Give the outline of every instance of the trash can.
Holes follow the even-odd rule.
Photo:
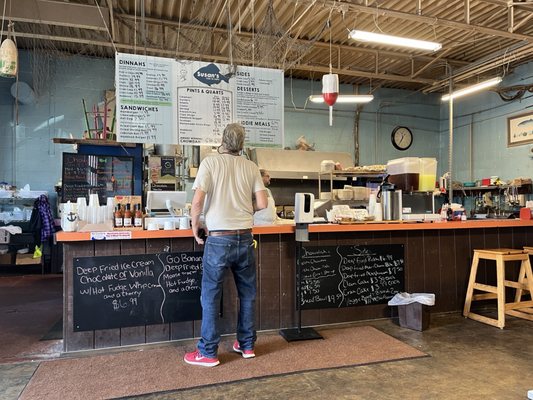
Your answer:
[[[399,325],[402,327],[419,331],[425,330],[429,328],[430,320],[430,309],[429,307],[434,305],[435,295],[430,293],[415,293],[411,294],[403,292],[401,293],[397,293],[388,303],[389,306],[398,306]]]

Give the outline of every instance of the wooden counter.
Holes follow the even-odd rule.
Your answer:
[[[514,227],[533,227],[533,220],[483,219],[485,220],[444,222],[421,223],[413,222],[389,222],[357,223],[341,225],[339,224],[313,224],[309,225],[309,232],[313,233],[326,232],[345,232],[388,231],[431,230],[499,228]],[[144,230],[131,232],[131,239],[181,238],[192,237],[192,230],[164,230],[152,231]],[[253,231],[253,235],[276,234],[290,234],[294,233],[295,225],[286,224],[280,225],[254,226]],[[56,234],[56,240],[60,242],[65,242],[86,241],[91,240],[91,232],[65,232],[61,231]]]
[[[504,247],[511,248],[520,248],[533,245],[533,220],[481,220],[476,221],[433,223],[373,223],[348,225],[314,224],[309,226],[309,242],[305,246],[366,245],[403,244],[404,248],[405,272],[405,291],[410,292],[427,292],[436,294],[436,303],[431,312],[458,311],[462,309],[468,280],[473,249]],[[64,348],[66,352],[198,337],[200,330],[200,321],[193,321],[79,332],[73,332],[73,258],[78,257],[89,257],[152,254],[168,251],[173,252],[203,251],[203,246],[196,245],[191,230],[162,231],[132,231],[132,240],[91,240],[88,232],[58,232],[55,237],[64,244]],[[297,326],[297,316],[295,309],[295,255],[294,225],[254,226],[254,236],[257,241],[258,288],[256,322],[257,330],[277,329]],[[306,310],[302,312],[302,326],[311,326],[369,319],[396,317],[396,307],[379,304],[341,308]],[[228,276],[224,283],[223,314],[221,321],[221,333],[226,334],[234,333],[236,324],[238,303],[233,280]],[[490,280],[494,278],[493,269],[480,266],[480,273]]]

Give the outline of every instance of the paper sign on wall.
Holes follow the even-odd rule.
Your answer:
[[[247,130],[246,146],[283,148],[283,95],[284,89],[283,70],[248,67],[233,67],[228,65],[193,61],[178,61],[156,57],[140,56],[119,53],[116,60],[118,141],[143,143],[208,145],[215,146],[220,144],[224,127],[231,122],[241,122]]]

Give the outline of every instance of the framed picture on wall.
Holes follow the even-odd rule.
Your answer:
[[[531,143],[533,143],[533,112],[529,112],[529,113],[508,117],[508,140],[507,147],[516,146]]]

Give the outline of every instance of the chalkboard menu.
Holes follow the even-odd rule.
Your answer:
[[[88,198],[89,194],[98,194],[100,203],[105,206],[107,197],[112,197],[116,195],[133,195],[133,170],[134,166],[133,157],[122,156],[94,155],[71,153],[63,153],[62,176],[62,202],[76,202],[78,197],[83,197]]]
[[[82,331],[166,323],[201,319],[200,293],[202,269],[202,252],[186,252],[184,253],[168,253],[74,258],[73,277],[73,331]]]
[[[374,245],[362,246],[354,245],[302,247],[297,260],[299,273],[301,273],[300,304],[301,309],[311,309],[345,307],[386,303],[397,293],[404,291],[404,245]]]

